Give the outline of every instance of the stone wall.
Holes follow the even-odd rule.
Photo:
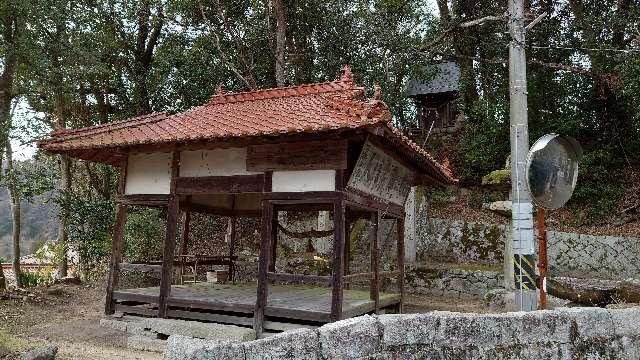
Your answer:
[[[489,290],[504,287],[504,282],[502,273],[498,271],[476,269],[450,268],[431,266],[408,266],[406,269],[405,283],[406,291],[415,294],[430,295],[463,298],[483,298]]]
[[[463,263],[478,263],[498,265],[502,264],[506,228],[502,225],[491,225],[445,219],[429,218],[425,217],[426,212],[420,212],[416,220],[416,256],[418,262],[429,261]]]
[[[640,279],[640,262],[636,261],[640,256],[640,238],[631,237],[597,236],[554,231],[548,231],[548,249],[549,271],[553,275],[590,276],[604,278],[619,279],[632,277]],[[418,263],[447,262],[466,264],[472,263],[502,266],[504,244],[507,227],[503,225],[476,223],[445,219],[427,218],[422,211],[417,218],[416,245]]]
[[[241,343],[222,343],[177,336],[170,337],[164,356],[165,360],[189,359],[194,360],[217,359],[244,360],[272,359],[511,359],[640,359],[640,329],[636,326],[640,318],[640,308],[618,309],[586,308],[566,308],[561,310],[494,314],[453,313],[436,311],[424,314],[364,316],[325,325],[317,329],[303,329],[286,332],[259,340]]]

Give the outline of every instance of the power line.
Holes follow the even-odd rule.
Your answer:
[[[640,49],[626,49],[604,48],[599,48],[571,47],[549,46],[531,46],[531,48],[536,49],[542,49],[565,50],[571,50],[578,51],[576,50],[587,51],[599,51],[606,52],[604,51],[621,52],[625,53],[636,52],[640,52]]]

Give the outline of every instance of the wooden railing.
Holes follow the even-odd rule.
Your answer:
[[[373,280],[375,276],[375,272],[367,272],[363,273],[358,273],[346,275],[342,278],[345,283],[362,280]],[[379,279],[388,278],[392,278],[396,277],[400,275],[400,270],[395,270],[393,271],[383,271],[378,273]]]
[[[332,276],[321,276],[315,275],[297,274],[281,273],[267,272],[267,279],[274,281],[291,282],[307,284],[315,284],[332,285]]]

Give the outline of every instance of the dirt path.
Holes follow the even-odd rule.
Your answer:
[[[27,296],[20,299],[0,300],[0,346],[15,352],[50,343],[57,345],[59,350],[57,359],[161,359],[161,355],[157,353],[129,350],[126,346],[126,334],[115,330],[101,327],[99,325],[103,309],[103,291],[100,287],[81,285],[56,285],[46,289],[39,289],[34,291],[35,296]]]

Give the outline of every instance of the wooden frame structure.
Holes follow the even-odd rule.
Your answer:
[[[209,118],[209,113],[200,114],[204,123],[217,125],[216,129],[230,126],[223,106],[241,104],[250,110],[254,104],[277,98],[278,114],[290,114],[292,110],[286,101],[298,106],[303,114],[309,105],[301,101],[306,95],[326,106],[322,114],[336,122],[348,117],[350,122],[344,126],[309,130],[304,123],[286,126],[278,135],[253,134],[240,137],[230,134],[207,140],[205,135],[180,140],[186,132],[181,128],[198,129],[203,125],[184,122],[178,113],[174,119],[155,114],[113,125],[83,129],[58,134],[39,145],[52,152],[66,153],[79,158],[119,165],[120,175],[111,259],[106,293],[105,314],[111,314],[117,310],[151,316],[216,320],[247,325],[248,319],[230,315],[234,311],[252,315],[252,324],[259,336],[267,325],[294,320],[327,322],[392,307],[402,312],[404,297],[404,204],[411,186],[422,184],[449,184],[455,181],[449,173],[390,124],[390,113],[379,100],[366,101],[362,88],[354,87],[347,68],[342,79],[335,82],[228,95],[217,95],[211,100],[209,112],[219,111],[219,118]],[[239,217],[261,217],[259,266],[254,304],[225,302],[219,299],[191,299],[172,295],[175,257],[187,254],[190,212],[198,212],[229,217],[229,272],[232,277],[236,232],[235,219]],[[278,223],[278,212],[292,210],[316,211],[325,210],[333,212],[334,240],[332,276],[277,273],[275,269]],[[157,270],[161,273],[157,293],[117,291],[120,271],[128,265],[122,263],[123,238],[128,207],[133,205],[166,207],[167,220],[162,263]],[[273,282],[288,282],[322,284],[331,288],[330,310],[317,312],[270,305],[269,295]],[[349,225],[360,218],[370,222],[371,270],[364,273],[349,273]],[[383,219],[395,219],[397,232],[397,265],[394,271],[380,272],[380,229]],[[369,300],[356,305],[352,302],[346,307],[345,291],[356,281],[369,281]],[[100,151],[104,132],[124,137],[107,158]],[[399,286],[399,296],[380,296],[380,281],[394,276]],[[185,212],[182,246],[176,255],[176,239],[178,222],[181,212]],[[135,138],[174,130],[168,137],[143,141]],[[128,306],[126,300],[157,304],[152,309]],[[203,309],[218,312],[214,315],[203,314]],[[297,122],[306,121],[306,112]],[[147,129],[158,124],[153,133]],[[183,294],[186,289],[175,287]],[[292,132],[290,126],[300,126]]]

